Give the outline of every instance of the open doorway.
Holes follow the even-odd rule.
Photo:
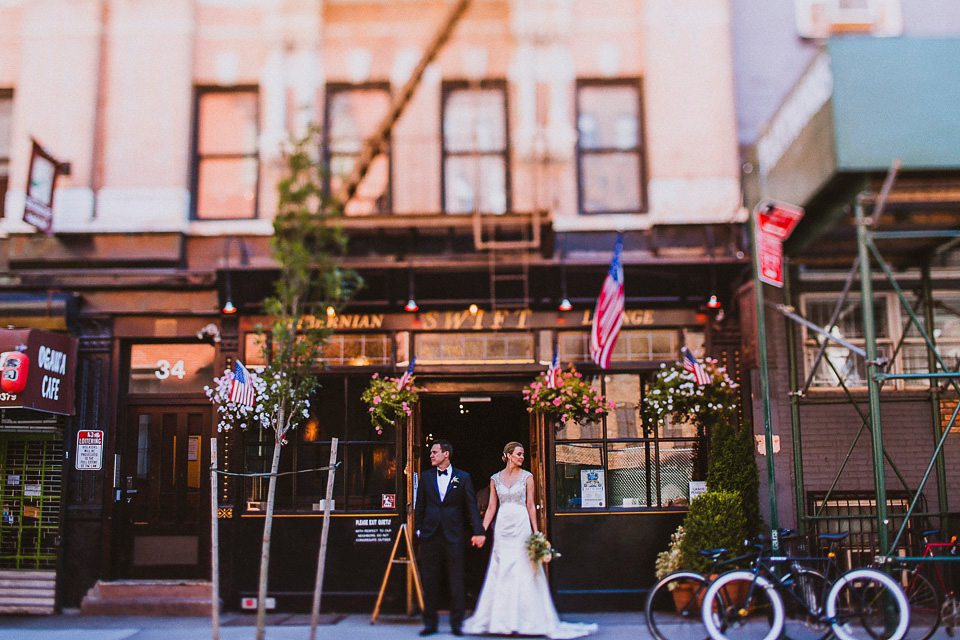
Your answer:
[[[520,393],[499,394],[465,393],[461,394],[423,394],[420,399],[422,437],[419,448],[422,469],[429,468],[428,445],[433,439],[444,439],[450,441],[453,447],[452,463],[454,467],[469,472],[474,486],[478,493],[489,485],[490,476],[504,467],[501,458],[503,446],[510,441],[520,442],[529,451],[530,437],[530,419]],[[481,588],[491,546],[490,539],[482,550],[469,549],[465,555],[465,589],[468,608],[472,608]],[[486,504],[481,494],[481,504],[484,509]]]

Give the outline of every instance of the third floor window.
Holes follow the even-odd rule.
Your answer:
[[[579,81],[577,85],[577,122],[578,126],[577,165],[579,184],[579,209],[582,214],[607,213],[638,213],[646,210],[644,181],[645,177],[641,99],[641,86],[638,80],[626,81]]]
[[[259,177],[258,128],[258,95],[256,89],[231,89],[227,90],[203,89],[197,94],[195,151],[194,218],[204,220],[227,219],[251,219],[257,217],[257,197]]]
[[[505,84],[501,82],[486,82],[477,86],[460,83],[445,83],[443,93],[442,136],[443,208],[446,213],[458,214],[475,212],[501,214],[509,210],[509,191],[507,110]]]

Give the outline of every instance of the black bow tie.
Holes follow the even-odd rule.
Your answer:
[[[449,470],[439,470],[437,471],[438,475],[447,475]]]

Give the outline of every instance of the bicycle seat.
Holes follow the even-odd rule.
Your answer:
[[[831,533],[819,534],[818,539],[822,540],[826,540],[837,541],[842,540],[849,536],[850,532]]]
[[[699,549],[696,554],[716,560],[728,550],[725,548],[715,548],[711,549]]]

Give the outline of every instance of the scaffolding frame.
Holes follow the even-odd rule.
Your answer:
[[[944,445],[953,427],[958,424],[959,402],[945,426],[942,420],[939,385],[933,382],[941,379],[960,395],[960,373],[947,367],[937,348],[933,333],[934,323],[930,256],[921,265],[921,294],[919,304],[923,312],[923,321],[898,282],[895,275],[875,241],[888,240],[941,239],[952,245],[960,241],[960,230],[916,230],[884,231],[876,228],[899,165],[895,162],[878,197],[863,191],[856,198],[854,217],[857,239],[857,252],[828,325],[821,327],[803,317],[789,304],[774,304],[758,293],[758,341],[763,335],[763,307],[772,308],[796,324],[805,326],[820,336],[820,347],[805,381],[800,385],[797,346],[793,331],[788,331],[787,348],[797,519],[801,533],[806,535],[808,524],[822,518],[824,507],[836,491],[845,467],[865,430],[870,434],[874,480],[877,542],[875,561],[888,563],[894,558],[912,516],[938,516],[943,530],[950,530],[950,511],[946,485]],[[807,513],[803,467],[800,406],[822,361],[832,369],[848,402],[861,417],[861,425],[847,451],[828,491],[821,496],[813,516]],[[886,381],[929,378],[934,450],[917,487],[912,489],[883,446],[880,391]],[[873,265],[884,277],[909,317],[890,359],[879,356],[873,302]],[[861,408],[862,399],[855,397],[830,359],[824,357],[828,342],[833,342],[864,358],[867,366],[867,414]],[[858,347],[831,332],[857,278],[860,282],[860,300],[863,317],[864,348]],[[910,328],[915,327],[927,350],[927,371],[918,373],[891,373],[887,368],[895,361]],[[885,464],[889,464],[910,500],[906,513],[896,515],[903,520],[891,541],[889,537]],[[934,472],[937,478],[937,506],[935,511],[917,512],[927,482]],[[769,492],[775,494],[774,475],[770,464],[771,432],[767,429]],[[778,521],[774,499],[771,499],[771,525],[774,530]],[[787,303],[793,302],[788,276],[785,294]],[[765,341],[759,341],[760,353],[767,351]],[[765,412],[769,413],[769,398],[764,398]],[[873,215],[867,216],[865,211],[871,207]],[[754,287],[762,287],[755,276]]]

